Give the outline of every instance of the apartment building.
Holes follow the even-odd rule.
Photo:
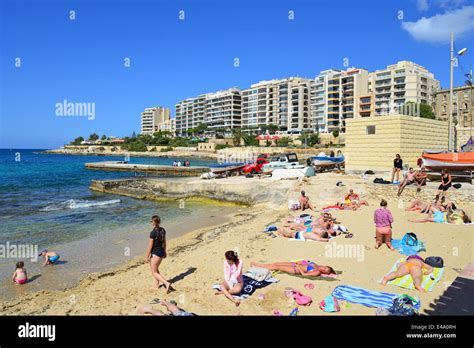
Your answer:
[[[345,120],[357,117],[358,105],[359,97],[368,94],[368,70],[357,68],[349,68],[345,71],[339,70],[331,70],[323,71],[315,80],[314,87],[313,122],[318,123],[318,128],[324,132],[332,132],[337,130],[341,132],[345,132]],[[326,99],[321,100],[322,97]]]
[[[421,65],[408,61],[400,61],[395,64],[387,66],[387,68],[370,73],[369,80],[369,91],[373,96],[373,114],[377,116],[395,114],[399,114],[399,107],[409,102],[418,104],[422,103],[427,104],[433,107],[435,102],[435,93],[439,90],[440,82],[434,78],[434,75]]]
[[[170,121],[170,109],[161,107],[152,107],[150,108],[146,108],[141,114],[141,134],[152,134],[159,131],[161,128],[161,126]]]
[[[206,94],[205,101],[205,111],[203,121],[203,123],[207,124],[209,130],[235,128],[240,128],[241,126],[242,101],[240,89],[236,88],[232,88],[227,90]]]
[[[294,77],[283,79],[279,79],[264,81],[251,85],[250,88],[242,90],[242,127],[244,130],[263,125],[277,125],[280,130],[289,131],[299,131],[311,128],[310,98],[310,91],[312,80],[304,78]]]
[[[176,110],[175,125],[175,131],[181,135],[185,135],[188,129],[196,127],[201,123],[207,124],[209,130],[220,128],[233,128],[241,126],[241,96],[239,88],[232,88],[227,90],[204,94],[178,102],[175,106]]]

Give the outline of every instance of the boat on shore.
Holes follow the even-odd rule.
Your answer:
[[[226,163],[215,164],[209,165],[209,168],[213,174],[220,174],[233,172],[237,172],[241,170],[246,166],[246,163],[240,162],[241,163],[229,162],[224,162]]]
[[[422,155],[422,166],[429,170],[434,171],[440,171],[443,169],[450,171],[470,171],[474,170],[474,152],[456,152],[440,151],[426,150]]]
[[[320,155],[316,156],[311,157],[311,158],[313,165],[318,166],[331,165],[344,164],[345,160],[345,157],[341,154],[338,156],[334,156],[332,157],[325,154],[318,154]]]

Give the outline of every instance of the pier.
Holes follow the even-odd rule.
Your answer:
[[[186,177],[198,176],[211,170],[208,167],[200,166],[191,166],[187,167],[183,166],[153,165],[145,164],[131,164],[121,161],[105,161],[101,162],[85,163],[85,168],[92,170],[115,171],[136,172],[145,173],[146,177],[148,174],[172,176],[188,176]]]

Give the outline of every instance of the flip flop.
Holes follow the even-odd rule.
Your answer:
[[[274,316],[283,316],[283,313],[278,310],[274,310],[273,313]]]
[[[310,290],[314,289],[314,284],[310,283],[308,283],[304,285],[304,288]]]
[[[353,233],[350,233],[346,235],[345,238],[352,238],[353,237]]]
[[[160,299],[156,298],[154,299],[151,301],[150,300],[150,304],[159,304],[160,303]]]

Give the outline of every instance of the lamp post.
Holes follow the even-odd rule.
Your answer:
[[[467,52],[467,48],[464,48],[458,51],[456,57],[454,55],[454,34],[455,33],[451,32],[450,46],[450,92],[449,113],[449,117],[448,126],[449,130],[448,145],[448,151],[455,151],[457,146],[456,145],[457,142],[454,122],[453,107],[453,101],[454,97],[453,88],[454,63],[457,59],[458,56],[461,56]]]

